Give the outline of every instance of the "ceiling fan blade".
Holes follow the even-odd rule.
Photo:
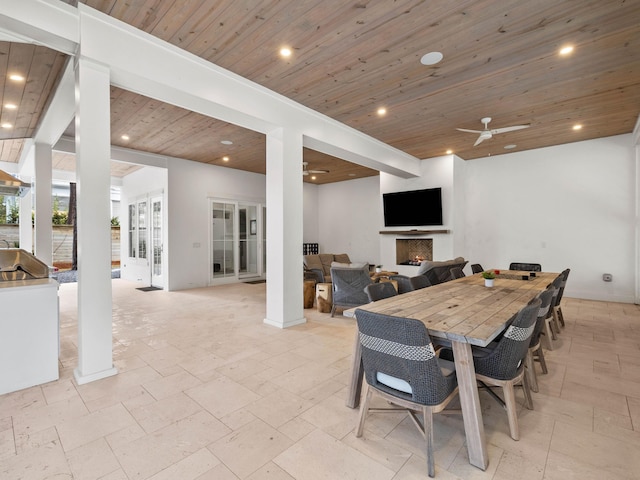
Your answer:
[[[458,130],[463,132],[476,133],[482,133],[482,131],[476,130],[465,129],[459,128],[455,128]]]
[[[496,134],[508,132],[523,129],[528,128],[531,126],[529,125],[518,125],[514,126],[506,127],[494,129],[490,130],[492,134]]]
[[[329,173],[329,171],[327,170],[308,170],[309,173],[316,174],[322,174]]]
[[[475,147],[476,146],[480,144],[486,137],[485,137],[481,135],[481,137],[480,135],[476,141],[473,146]]]

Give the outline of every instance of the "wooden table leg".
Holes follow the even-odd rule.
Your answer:
[[[488,456],[481,410],[471,348],[470,344],[456,341],[452,341],[452,347],[455,360],[456,372],[459,388],[459,392],[465,432],[468,449],[469,462],[484,471],[488,465]]]
[[[346,405],[351,408],[357,408],[359,405],[361,395],[363,378],[364,376],[364,371],[361,358],[361,344],[360,344],[358,331],[356,331],[352,364],[352,371],[350,385]]]

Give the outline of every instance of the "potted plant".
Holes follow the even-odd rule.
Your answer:
[[[485,280],[485,286],[488,287],[493,287],[494,283],[494,278],[495,280],[496,275],[494,270],[489,270],[482,272],[482,276]]]
[[[382,270],[382,265],[376,265],[375,267],[375,271],[376,273],[380,273]]]

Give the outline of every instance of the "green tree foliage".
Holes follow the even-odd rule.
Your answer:
[[[56,194],[53,201],[53,210],[52,223],[55,225],[63,225],[67,224],[67,219],[68,213],[65,211],[59,211],[59,200]]]

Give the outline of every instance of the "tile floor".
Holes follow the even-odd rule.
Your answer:
[[[72,373],[76,363],[76,284],[61,284],[61,378],[55,382],[0,396],[0,478],[4,480],[101,480],[360,479],[427,479],[420,438],[412,424],[402,415],[374,415],[368,419],[364,436],[356,439],[353,433],[357,412],[344,406],[355,327],[352,319],[306,310],[307,324],[283,330],[264,325],[265,285],[241,284],[179,292],[139,292],[134,284],[119,279],[113,281],[114,359],[119,375],[81,386],[75,384]],[[436,415],[435,422],[436,477],[440,479],[640,479],[640,306],[565,299],[563,306],[567,323],[553,351],[546,353],[551,373],[539,377],[541,391],[534,395],[534,411],[520,410],[521,441],[510,440],[505,412],[485,393],[481,394],[490,463],[484,472],[468,464],[461,417]]]

